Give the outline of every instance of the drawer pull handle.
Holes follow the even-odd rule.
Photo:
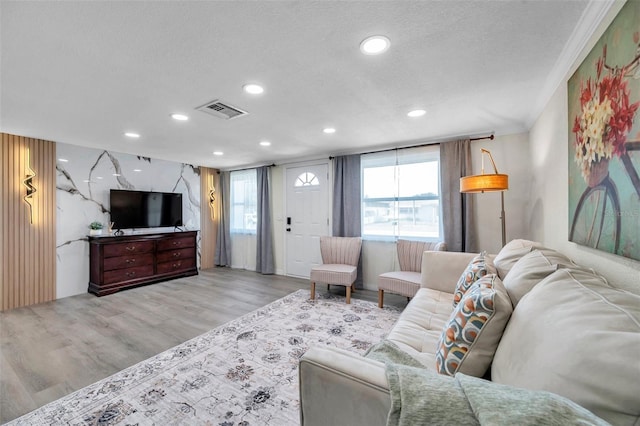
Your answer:
[[[134,277],[136,275],[135,271],[131,271],[133,272],[127,272],[126,275],[128,277]]]
[[[125,261],[127,264],[134,263],[135,263],[136,259],[126,259]]]
[[[181,262],[176,262],[178,263],[175,263],[171,266],[175,269],[181,266]]]
[[[181,256],[181,252],[174,252],[173,255],[174,258],[180,257]]]
[[[134,246],[127,246],[126,249],[128,251],[134,251],[136,247]]]
[[[182,242],[180,241],[174,241],[171,243],[175,246],[181,245]]]

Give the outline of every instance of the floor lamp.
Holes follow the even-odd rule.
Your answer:
[[[481,175],[473,175],[460,178],[460,193],[479,193],[501,191],[501,211],[502,241],[502,246],[506,245],[506,223],[504,205],[504,191],[508,189],[508,175],[498,173],[495,163],[490,152],[485,149],[481,149],[482,171]],[[484,154],[488,155],[493,166],[494,174],[485,174],[484,169]]]

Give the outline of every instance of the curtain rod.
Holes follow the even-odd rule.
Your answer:
[[[385,152],[403,149],[415,148],[434,145],[441,143],[439,142],[430,142],[428,143],[424,143],[422,144],[403,147],[391,148],[359,153],[359,155],[372,154],[372,153]],[[487,136],[473,138],[469,138],[470,141],[474,141],[483,140],[487,139],[492,140],[496,137],[492,134]],[[265,167],[263,166],[258,166],[254,167],[250,167],[238,169],[224,170],[229,172],[234,171],[241,171],[253,169],[257,169],[259,167]],[[274,163],[266,166],[270,167],[274,167],[278,166]],[[329,159],[331,160],[335,158],[335,156],[330,156]],[[217,171],[217,174],[220,174],[220,171]]]
[[[224,170],[225,171],[230,171],[228,172],[235,171],[242,171],[247,170],[256,169],[260,167],[275,167],[276,165],[274,162],[273,164],[260,166],[250,167],[238,169]],[[219,170],[218,169],[217,174],[219,174],[222,172]]]
[[[404,149],[416,148],[434,145],[440,144],[442,142],[437,142],[433,141],[435,142],[430,142],[417,145],[408,146],[392,148],[378,150],[360,153],[357,155],[363,155],[377,153],[382,152],[386,152]],[[491,135],[482,137],[469,138],[470,141],[475,141],[487,139],[492,140],[496,137],[492,133]],[[329,161],[337,157],[334,156],[329,156]]]

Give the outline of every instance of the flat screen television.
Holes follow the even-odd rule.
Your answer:
[[[121,190],[112,189],[110,192],[110,213],[111,221],[114,229],[146,228],[161,227],[174,227],[183,226],[182,207],[182,193],[176,193],[148,192],[144,191]]]

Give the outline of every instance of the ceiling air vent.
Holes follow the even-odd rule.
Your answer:
[[[196,109],[214,116],[224,119],[231,119],[248,114],[248,112],[241,110],[226,103],[222,102],[218,100],[214,100],[196,108]]]

